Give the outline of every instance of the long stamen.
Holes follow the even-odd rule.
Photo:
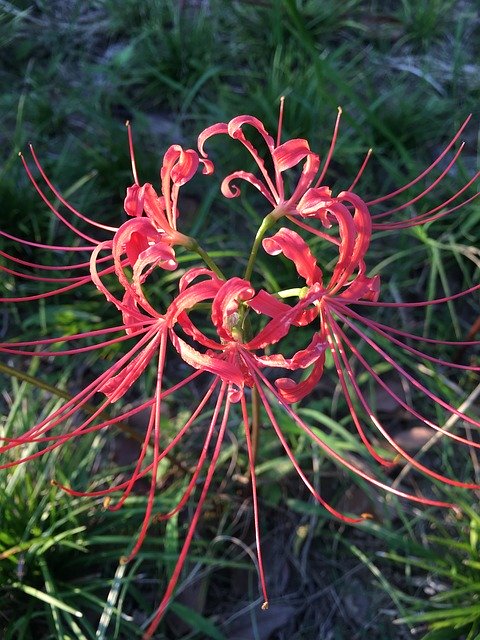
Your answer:
[[[362,164],[359,169],[356,176],[351,184],[346,190],[347,191],[352,191],[355,187],[363,174],[373,152],[373,148],[370,148],[367,153],[364,159]]]
[[[251,365],[266,387],[278,401],[285,411],[295,422],[328,456],[353,473],[374,485],[388,492],[411,501],[427,505],[449,508],[455,508],[456,504],[415,495],[397,489],[382,482],[362,469],[343,457],[325,443],[293,410],[283,399],[281,396],[256,366],[252,360]]]
[[[364,517],[356,518],[347,516],[339,512],[330,505],[315,489],[304,473],[299,464],[286,440],[274,415],[263,390],[257,379],[257,388],[264,407],[271,423],[283,447],[295,470],[309,491],[324,508],[335,517],[345,522],[352,524],[358,523],[364,520]]]
[[[424,359],[440,365],[470,371],[480,371],[480,366],[464,365],[440,359],[425,353],[406,344],[390,335],[380,327],[385,326],[375,322],[367,320],[344,305],[340,305],[341,312],[361,322],[373,330],[380,335],[384,336],[387,340],[407,351],[418,358]],[[466,343],[458,342],[453,342],[437,341],[432,339],[428,342],[439,344],[447,344],[459,346]],[[417,336],[412,336],[412,334],[405,334],[415,339],[422,340]],[[466,344],[480,344],[477,340],[476,342]],[[335,309],[338,306],[334,304],[332,305]]]
[[[0,352],[15,355],[20,355],[34,357],[52,357],[74,355],[95,350],[102,349],[108,346],[129,340],[140,335],[146,331],[146,328],[127,335],[123,335],[110,340],[107,340],[94,345],[90,345],[73,349],[57,351],[35,351],[23,350],[5,347],[0,344]]]
[[[184,543],[173,572],[164,595],[152,621],[143,636],[142,640],[150,640],[164,614],[179,578],[199,520],[210,486],[221,449],[229,415],[230,409],[230,402],[228,394],[227,394],[222,422],[219,431],[215,447],[201,494],[193,516],[190,522],[189,528]],[[221,393],[223,394],[227,383],[223,383]]]
[[[73,283],[44,293],[18,297],[0,297],[0,303],[3,302],[26,302],[38,300],[61,294],[89,283],[92,281],[91,276],[85,276]],[[98,273],[99,276],[107,275],[114,271],[114,267],[110,267]]]
[[[72,246],[52,245],[40,243],[35,242],[20,238],[4,231],[0,230],[0,235],[20,244],[37,248],[44,249],[50,251],[73,252],[89,252],[94,249],[97,245],[96,240],[94,245],[78,246]]]
[[[85,276],[57,277],[52,277],[28,274],[14,270],[0,264],[0,271],[19,278],[26,280],[30,280],[38,282],[55,282],[59,283],[74,282],[78,282],[84,279]]]
[[[0,452],[4,452],[24,442],[28,442],[32,438],[50,431],[73,415],[87,403],[98,391],[104,383],[119,371],[137,351],[141,349],[155,334],[155,328],[149,330],[133,348],[116,363],[96,379],[49,416],[23,434],[16,442],[18,444],[11,444],[0,447]],[[93,419],[103,411],[111,401],[107,399],[93,415]],[[15,461],[7,466],[12,466],[28,459],[26,458]],[[32,456],[37,457],[46,453],[47,449],[45,449]],[[92,417],[82,424],[86,425],[92,421]]]
[[[351,300],[357,305],[378,307],[405,308],[422,307],[445,303],[467,295],[480,289],[480,283],[467,289],[452,295],[428,301],[410,302],[388,302],[361,300]]]
[[[331,325],[332,321],[331,317],[327,311],[326,317],[329,321],[326,325],[327,330],[326,335],[339,379],[342,389],[343,394],[347,403],[350,413],[360,437],[367,450],[374,459],[380,464],[388,468],[395,465],[397,461],[386,459],[379,455],[372,446],[365,433],[360,420],[355,409],[349,389],[346,382],[345,377],[332,336],[336,335]],[[349,376],[351,380],[353,378]]]
[[[327,172],[332,158],[336,143],[337,139],[340,121],[342,113],[342,109],[339,105],[334,130],[331,141],[328,153],[322,170],[318,179],[315,184],[316,189],[322,182]]]
[[[480,340],[464,341],[452,341],[416,335],[378,322],[360,315],[355,312],[345,304],[344,304],[339,300],[330,299],[329,303],[336,307],[338,306],[342,311],[344,313],[360,321],[366,325],[375,329],[378,327],[388,332],[403,336],[406,338],[417,341],[435,344],[439,344],[449,346],[475,346],[480,345]]]
[[[281,96],[280,99],[279,114],[278,125],[276,143],[276,147],[280,146],[281,140],[282,128],[283,124],[284,108],[285,96]]]
[[[380,432],[397,452],[414,467],[426,474],[444,483],[454,486],[471,489],[475,489],[479,486],[472,483],[464,483],[435,472],[429,468],[423,465],[412,457],[404,450],[400,447],[384,428],[369,405],[359,387],[354,373],[349,365],[347,356],[342,346],[341,339],[341,334],[343,333],[336,323],[332,320],[335,326],[334,335],[338,345],[340,354],[352,384],[354,386],[356,394],[372,422]]]
[[[396,359],[392,357],[371,339],[368,335],[341,313],[337,311],[337,315],[384,359],[404,378],[434,402],[443,408],[448,412],[453,414],[473,425],[480,428],[480,422],[460,412],[454,407],[443,400],[418,381],[401,366],[397,363]],[[469,443],[473,446],[477,445],[474,443]],[[454,437],[452,433],[449,437]]]
[[[446,176],[455,164],[462,152],[466,143],[462,143],[452,159],[447,165],[446,167],[434,181],[426,188],[416,196],[407,201],[407,202],[379,214],[375,214],[372,218],[377,220],[403,210],[416,203],[436,187]],[[478,177],[478,173],[475,178]]]
[[[152,433],[152,422],[153,424],[153,457],[150,486],[148,495],[147,504],[141,528],[136,543],[127,558],[121,560],[126,563],[135,557],[142,545],[148,529],[154,504],[154,500],[156,489],[158,471],[159,457],[160,424],[161,412],[161,393],[166,351],[167,337],[166,332],[163,332],[160,339],[160,344],[158,350],[158,364],[156,385],[155,392],[155,399],[141,452],[138,459],[135,470],[130,480],[129,484],[122,497],[114,507],[107,507],[111,510],[115,510],[121,507],[134,484],[139,471],[143,462]]]
[[[8,260],[26,267],[30,267],[37,270],[56,271],[66,271],[89,268],[89,262],[76,263],[69,265],[46,265],[39,263],[30,262],[19,258],[0,250],[0,255]],[[112,259],[112,256],[106,256],[106,257],[99,259],[98,262],[104,262]]]
[[[69,202],[65,200],[61,194],[54,186],[49,179],[38,159],[34,150],[33,145],[29,144],[29,148],[34,162],[46,184],[51,190],[57,199],[72,213],[79,218],[91,225],[108,231],[114,232],[118,230],[118,228],[103,224],[95,221],[76,210]]]
[[[159,514],[155,516],[155,520],[159,522],[170,519],[184,507],[191,495],[195,487],[198,478],[203,468],[211,441],[213,437],[215,428],[223,399],[222,390],[220,390],[219,398],[217,400],[215,407],[200,455],[191,478],[184,492],[182,497],[174,508],[170,511],[164,514]],[[200,405],[201,409],[203,408],[217,386],[220,379],[215,377]],[[196,412],[197,416],[200,412]]]
[[[98,240],[82,232],[73,225],[57,210],[44,193],[33,176],[33,175],[22,153],[18,153],[24,166],[26,172],[30,181],[43,201],[57,218],[66,226],[74,232],[78,236],[82,238],[88,242],[92,242],[94,245],[98,244]]]
[[[268,609],[269,600],[267,590],[262,556],[260,534],[257,487],[255,468],[255,457],[252,440],[250,433],[249,419],[245,396],[241,396],[241,405],[245,434],[249,464],[249,471],[252,490],[253,513],[254,523],[255,537],[259,577],[260,583],[264,600],[262,609]]]
[[[456,142],[459,138],[473,115],[470,114],[463,123],[453,138],[432,164],[431,164],[413,180],[394,191],[379,198],[365,202],[369,207],[380,203],[392,198],[402,193],[417,183],[435,168]]]
[[[139,182],[137,173],[135,157],[134,150],[132,130],[130,121],[127,120],[125,124],[127,131],[129,150],[131,165],[135,185],[139,185]]]

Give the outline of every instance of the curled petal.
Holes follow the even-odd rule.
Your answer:
[[[273,159],[277,170],[281,172],[291,168],[299,163],[299,162],[312,153],[306,139],[292,139],[275,148],[272,153]]]
[[[162,196],[158,196],[154,188],[149,184],[147,184],[145,190],[144,200],[143,204],[146,215],[151,220],[153,225],[158,229],[168,234],[170,234],[176,230],[170,223],[167,217],[166,208],[166,199]]]
[[[297,303],[294,307],[290,307],[288,311],[284,313],[278,314],[249,342],[244,345],[250,350],[260,349],[276,343],[287,334],[292,324],[297,324],[298,320],[311,304],[323,296],[323,291],[320,286],[314,284],[307,295]]]
[[[198,303],[213,299],[223,283],[221,280],[212,278],[211,280],[202,281],[184,289],[172,302],[169,307],[166,315],[169,326],[173,327],[182,313],[192,308]]]
[[[207,275],[210,280],[217,281],[219,286],[223,283],[214,272],[209,269],[205,267],[190,268],[186,273],[181,276],[179,283],[179,291],[182,292],[190,285],[193,280],[203,275]]]
[[[124,208],[126,213],[131,216],[136,217],[141,216],[143,212],[144,204],[144,200],[146,184],[140,187],[139,185],[135,184],[127,188],[127,193],[124,202]]]
[[[230,174],[224,178],[221,184],[221,193],[227,198],[231,199],[239,196],[241,192],[239,187],[235,185],[231,185],[231,182],[236,179],[241,179],[247,181],[260,191],[265,198],[274,206],[276,205],[275,201],[270,194],[268,190],[262,182],[262,181],[255,177],[252,173],[239,170]]]
[[[355,241],[353,250],[348,263],[345,267],[342,276],[342,282],[337,282],[337,289],[341,286],[358,266],[363,259],[368,249],[370,243],[372,230],[372,223],[370,213],[366,205],[361,198],[350,192],[341,192],[338,197],[339,202],[348,202],[354,206],[354,210],[353,221],[355,229]]]
[[[254,296],[254,290],[249,282],[237,277],[233,277],[223,284],[215,296],[212,306],[212,320],[220,337],[225,340],[235,340],[233,333],[234,328],[239,319],[238,312],[239,302],[249,300]]]
[[[309,188],[318,170],[320,164],[320,160],[319,156],[311,152],[307,157],[306,161],[303,166],[301,176],[293,193],[286,204],[287,208],[290,208],[290,204],[296,207],[297,200],[303,196]]]
[[[206,159],[200,158],[199,161],[202,165],[202,174],[206,175],[210,175],[213,174],[214,170],[214,165],[211,161]]]
[[[241,115],[232,119],[228,124],[228,134],[233,138],[241,140],[244,145],[252,151],[253,147],[246,139],[241,128],[244,124],[248,124],[255,128],[261,135],[272,154],[274,150],[274,140],[267,132],[262,122],[254,116],[246,115]]]
[[[182,312],[177,318],[177,322],[181,327],[185,334],[189,336],[199,344],[200,344],[208,349],[221,350],[225,347],[221,342],[217,342],[205,335],[191,320],[186,312]]]
[[[160,242],[150,246],[139,255],[133,269],[133,285],[139,288],[145,281],[155,267],[159,267],[163,269],[171,271],[177,268],[177,264],[174,251],[170,245]],[[142,272],[148,267],[147,273]]]
[[[298,383],[289,378],[282,378],[275,381],[277,389],[284,401],[290,404],[300,401],[311,392],[322,377],[323,373],[325,358],[325,349],[322,354],[316,360],[312,370],[306,379]]]
[[[296,232],[286,228],[281,228],[274,236],[264,239],[262,243],[265,251],[271,255],[277,255],[282,252],[288,259],[294,262],[297,271],[306,281],[308,285],[322,281],[322,273],[319,267],[317,266],[316,261],[309,248],[308,244]]]
[[[139,309],[138,306],[137,300],[130,291],[126,291],[123,297],[121,311],[124,324],[128,327],[138,321],[141,316],[147,322],[151,321],[151,316],[144,316]],[[135,332],[132,328],[126,328],[125,331],[128,336]]]
[[[181,186],[190,180],[197,170],[199,163],[199,159],[197,153],[191,149],[184,150],[180,145],[171,145],[165,154],[161,171],[161,179],[163,184],[164,179],[168,177],[176,186]]]
[[[228,134],[228,125],[225,123],[218,123],[211,126],[202,131],[198,137],[198,147],[200,152],[205,159],[209,156],[204,150],[204,145],[206,141],[211,137],[215,135],[222,134]]]
[[[160,174],[162,187],[162,191],[164,198],[165,216],[168,226],[165,231],[171,230],[176,231],[176,222],[178,215],[177,205],[179,189],[183,185],[193,176],[197,169],[199,164],[199,159],[197,153],[193,150],[185,150],[179,145],[171,145],[165,154]],[[164,228],[160,221],[159,226]]]
[[[319,212],[319,217],[326,229],[331,227],[331,217],[333,216],[338,222],[340,236],[339,255],[338,261],[334,269],[329,287],[330,290],[335,290],[344,284],[348,276],[349,271],[349,267],[352,263],[352,256],[354,252],[356,237],[355,227],[353,219],[346,206],[339,202],[336,202],[327,209],[324,209]]]
[[[373,302],[377,301],[380,293],[380,276],[378,275],[372,277],[368,277],[363,274],[358,274],[345,290],[338,294],[338,298],[346,299],[346,301],[368,300]]]
[[[124,249],[127,256],[129,265],[132,267],[135,265],[139,257],[139,255],[149,247],[148,237],[144,234],[134,230],[132,230],[129,236],[128,240],[125,241],[124,245]]]
[[[297,212],[303,217],[316,216],[320,210],[331,207],[334,203],[336,199],[332,195],[331,190],[325,186],[308,189],[298,203],[297,208]]]
[[[183,361],[196,369],[208,371],[218,376],[224,381],[231,384],[238,390],[243,389],[244,383],[244,376],[240,367],[220,357],[207,353],[201,353],[189,345],[172,331],[170,331],[170,335],[172,343]]]
[[[322,357],[328,344],[322,339],[318,333],[315,333],[309,345],[303,350],[298,351],[290,358],[286,358],[281,354],[264,355],[255,357],[256,362],[264,366],[283,368],[290,370],[304,369],[313,364],[318,358]]]
[[[291,307],[287,304],[276,298],[271,294],[267,293],[265,290],[261,290],[248,302],[248,306],[258,313],[266,315],[272,318],[280,314],[284,314],[290,311]]]
[[[161,334],[165,327],[165,324],[160,331],[145,348],[116,375],[110,377],[99,386],[98,391],[104,393],[112,404],[122,397],[141,375],[157,352]]]
[[[135,297],[140,306],[154,317],[158,317],[158,314],[148,302],[142,292],[140,286],[136,286],[132,285],[124,271],[122,261],[122,257],[125,251],[129,259],[131,265],[133,260],[133,266],[135,272],[135,265],[143,253],[148,250],[146,247],[153,246],[159,242],[162,244],[162,235],[156,230],[148,219],[144,218],[135,218],[124,223],[115,234],[112,244],[112,253],[114,260],[114,266],[117,277],[121,285]],[[143,250],[138,253],[141,248]]]

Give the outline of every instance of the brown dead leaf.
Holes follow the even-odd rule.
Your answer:
[[[408,453],[417,453],[431,438],[435,432],[429,427],[419,425],[399,432],[394,439],[397,444]]]

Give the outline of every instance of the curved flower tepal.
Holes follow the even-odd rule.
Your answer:
[[[209,157],[204,149],[206,141],[213,136],[219,134],[226,134],[238,141],[247,149],[258,167],[261,177],[257,177],[250,172],[242,171],[237,171],[227,176],[222,182],[221,189],[224,196],[228,198],[233,198],[240,195],[240,189],[235,185],[230,184],[235,180],[240,179],[248,182],[261,192],[271,205],[277,210],[282,209],[282,215],[294,209],[300,199],[312,184],[320,164],[319,156],[311,151],[307,140],[303,139],[290,140],[283,144],[279,143],[283,105],[283,100],[279,126],[279,133],[276,144],[261,122],[253,116],[245,115],[237,116],[228,123],[220,123],[207,128],[198,136],[198,145],[200,153],[204,158]],[[258,151],[245,135],[243,129],[244,125],[251,125],[262,137],[273,165],[273,176],[268,170],[262,157]],[[290,195],[286,197],[283,176],[284,172],[297,165],[304,160],[300,178],[296,187]]]
[[[478,490],[478,484],[460,481],[429,468],[400,447],[361,386],[360,369],[408,415],[461,445],[480,448],[479,440],[449,429],[438,418],[442,410],[463,425],[480,427],[480,422],[435,392],[420,374],[429,365],[477,374],[480,367],[441,360],[434,348],[441,345],[476,346],[479,341],[453,342],[423,337],[400,326],[390,327],[362,313],[367,308],[391,307],[402,311],[453,302],[480,287],[426,302],[381,302],[379,275],[368,275],[367,254],[374,232],[425,224],[461,207],[453,202],[478,178],[478,173],[456,194],[432,210],[398,222],[385,221],[389,215],[413,206],[440,183],[460,155],[461,147],[433,182],[405,204],[377,212],[373,209],[399,196],[429,175],[447,157],[468,121],[435,161],[420,176],[390,194],[370,201],[354,192],[371,154],[367,156],[351,185],[336,195],[323,183],[335,148],[341,110],[337,117],[333,137],[323,165],[304,138],[280,143],[283,102],[276,141],[257,118],[244,115],[206,129],[199,137],[200,158],[196,152],[174,144],[166,151],[160,174],[161,196],[148,184],[138,182],[130,127],[128,131],[134,185],[128,188],[124,206],[129,219],[118,227],[110,227],[86,218],[67,203],[48,180],[32,149],[32,157],[45,184],[70,213],[67,218],[50,202],[26,165],[29,178],[46,204],[83,244],[64,249],[87,252],[89,259],[68,267],[86,274],[56,279],[17,270],[39,269],[41,265],[1,253],[14,264],[1,269],[14,276],[59,284],[55,290],[9,301],[33,300],[71,290],[90,281],[122,317],[118,326],[48,339],[0,344],[0,353],[35,357],[74,356],[126,341],[125,352],[77,395],[65,401],[56,411],[17,437],[1,439],[2,469],[32,460],[83,435],[111,427],[146,409],[149,417],[132,471],[114,484],[88,491],[62,486],[68,494],[103,498],[106,509],[119,510],[142,478],[149,481],[144,519],[126,562],[137,554],[152,522],[172,519],[194,495],[198,497],[179,557],[158,608],[143,638],[152,638],[174,592],[208,494],[214,484],[215,469],[230,421],[243,427],[251,483],[254,527],[260,586],[266,608],[269,602],[262,558],[256,475],[256,438],[260,417],[270,427],[307,490],[331,514],[345,523],[361,522],[368,514],[341,514],[316,490],[282,430],[279,412],[283,412],[322,452],[342,468],[381,489],[420,504],[447,507],[454,504],[408,492],[383,480],[379,471],[370,471],[333,445],[303,419],[302,409],[295,406],[317,392],[329,366],[342,392],[358,437],[374,460],[385,469],[394,467],[401,457],[418,472],[450,485]],[[221,133],[239,141],[255,161],[258,173],[236,171],[223,180],[222,191],[228,199],[240,194],[235,179],[246,180],[264,196],[272,208],[258,229],[244,274],[237,274],[235,261],[227,278],[196,241],[177,230],[179,190],[203,164],[204,174],[214,169],[203,148],[208,138]],[[197,461],[186,472],[186,484],[176,506],[160,514],[155,501],[161,461],[182,445],[193,429],[202,436]],[[252,284],[257,254],[261,246],[271,256],[282,256],[296,266],[295,287],[275,292]],[[161,430],[164,401],[198,378],[205,386],[202,396],[178,430],[167,440]],[[150,276],[155,272],[177,270],[176,244],[197,253],[203,261],[180,273],[179,288],[162,309],[156,308]],[[129,412],[120,408],[114,418],[108,415],[136,385],[150,366],[156,371],[151,397]],[[310,232],[329,243],[330,268],[320,267],[302,231]],[[410,392],[403,396],[379,373],[378,362],[383,360]],[[167,383],[166,368],[173,360],[191,372],[175,384]],[[254,127],[268,151],[266,162],[245,134],[245,127]],[[107,233],[99,240],[76,226],[71,217]],[[290,191],[284,185],[285,173],[300,166],[299,176]],[[300,232],[282,226],[271,237],[265,235],[280,219],[294,223]],[[411,398],[417,392],[425,397],[432,410],[417,408]],[[28,245],[55,252],[62,248],[23,240]],[[257,407],[250,416],[249,400]],[[91,407],[100,396],[101,404]],[[332,249],[338,253],[331,262]]]

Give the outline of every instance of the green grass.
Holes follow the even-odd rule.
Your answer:
[[[357,192],[366,199],[377,197],[410,180],[428,165],[470,112],[478,107],[480,26],[474,2],[267,0],[263,2],[124,0],[46,2],[0,1],[0,194],[3,230],[37,241],[67,243],[72,240],[37,197],[16,154],[32,142],[51,180],[79,210],[108,225],[122,220],[124,189],[132,182],[124,120],[132,119],[140,179],[157,185],[162,156],[172,142],[195,148],[197,134],[206,126],[245,113],[256,115],[275,135],[280,95],[287,96],[283,138],[304,137],[325,157],[339,104],[345,115],[327,182],[336,191],[349,185],[369,147],[375,151]],[[345,529],[314,505],[299,483],[272,433],[262,432],[259,470],[263,536],[274,550],[268,562],[273,584],[273,616],[286,614],[283,625],[274,631],[275,640],[308,640],[315,637],[408,638],[412,629],[425,640],[477,640],[480,633],[477,494],[446,489],[406,473],[407,481],[461,504],[463,515],[415,507],[387,498],[347,476],[321,455],[284,416],[282,425],[299,460],[333,503],[361,499],[379,514],[375,524]],[[139,628],[153,611],[188,524],[188,512],[153,531],[137,560],[126,567],[119,565],[141,523],[146,495],[134,495],[119,514],[106,513],[96,501],[69,497],[49,484],[53,477],[85,488],[128,471],[115,460],[117,434],[88,439],[0,475],[0,628],[6,640],[140,637]],[[243,544],[253,544],[249,491],[241,482],[247,462],[242,434],[234,426],[219,467],[217,490],[208,505],[172,610],[185,623],[195,614],[194,629],[185,626],[184,639],[223,638],[240,622],[252,638],[265,638],[265,619],[258,610],[256,573]],[[476,203],[423,229],[376,235],[368,256],[368,269],[382,276],[384,299],[436,297],[473,285],[479,277],[480,207]],[[245,185],[240,199],[226,203],[218,192],[220,179],[235,167],[252,168],[227,136],[208,146],[219,172],[211,178],[198,177],[189,186],[183,231],[196,234],[231,275],[267,209]],[[106,310],[100,293],[11,307],[0,322],[2,335],[22,339],[76,332],[117,322],[115,310]],[[335,448],[369,465],[358,443],[331,361],[322,385],[303,414]],[[1,435],[21,433],[58,405],[59,399],[3,375]],[[472,299],[424,314],[409,313],[407,319],[418,332],[447,339],[464,337],[479,314],[478,300]],[[465,132],[466,147],[461,165],[422,204],[427,210],[459,188],[477,170],[477,122],[474,118]],[[88,368],[98,374],[104,365],[90,356],[81,363],[32,365],[29,373],[71,393]],[[463,480],[475,478],[477,462],[462,449],[439,442],[424,455],[432,466]],[[479,382],[472,374],[454,378],[432,367],[418,373],[457,407]],[[164,471],[171,482],[157,498],[163,508],[181,494],[185,479],[173,464]],[[289,261],[274,270],[266,257],[259,258],[265,271],[257,280],[291,287]],[[187,395],[169,406],[168,428],[174,431],[191,399]],[[162,302],[174,289],[177,277],[167,275],[157,283]],[[196,441],[180,453],[185,465],[195,463]],[[2,273],[1,295],[11,295],[15,280]],[[413,426],[395,414],[385,417],[398,430]],[[389,377],[395,374],[364,346],[363,351]],[[313,243],[323,267],[331,267],[331,255]],[[172,638],[174,618],[162,625],[158,638]],[[376,319],[395,325],[399,319],[385,309]],[[149,374],[137,392],[146,396],[154,378]],[[1,239],[0,248],[15,253],[14,243]],[[25,361],[6,358],[6,363],[25,370]],[[355,599],[354,590],[368,593],[367,601]],[[372,386],[365,374],[358,382],[366,389]],[[16,290],[27,293],[39,288],[24,285]],[[103,357],[110,362],[116,355],[113,349]]]

